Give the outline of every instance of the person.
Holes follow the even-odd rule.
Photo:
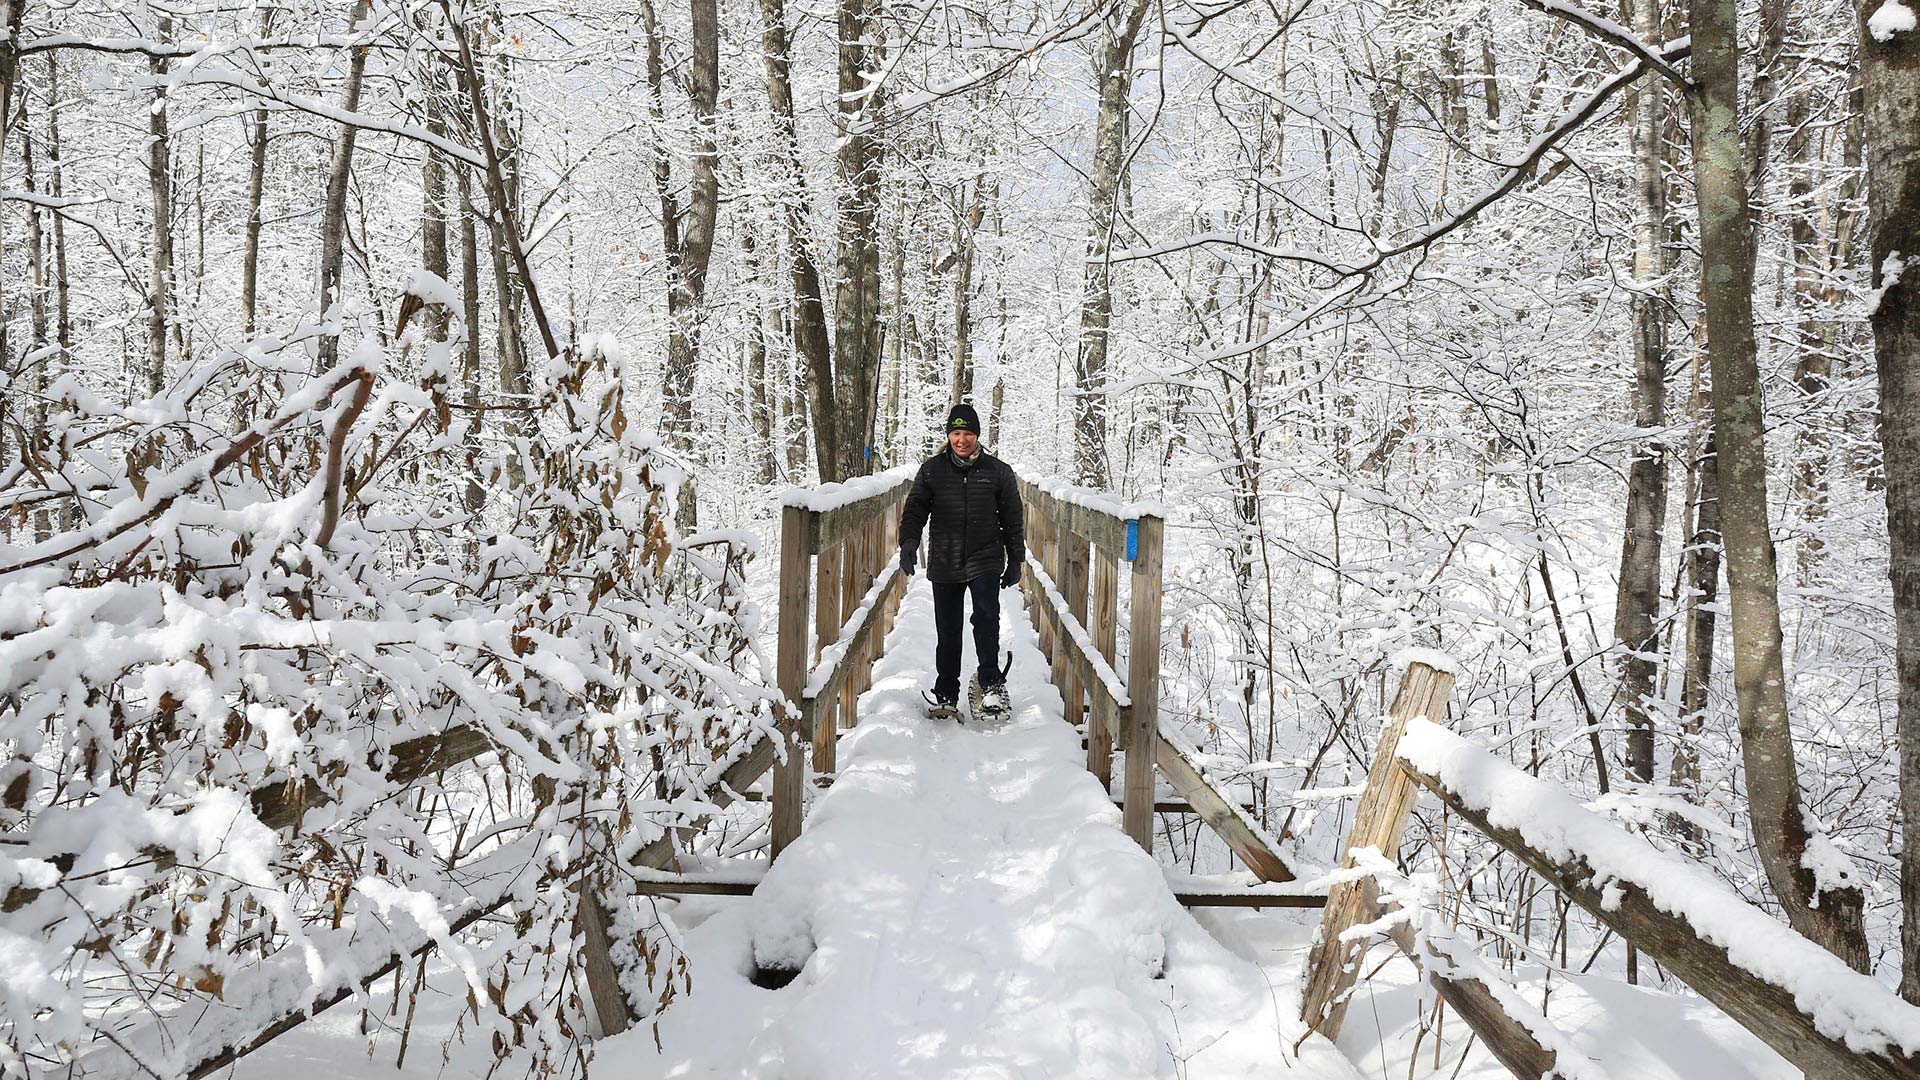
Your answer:
[[[971,598],[980,713],[991,717],[1007,712],[1006,670],[999,649],[999,590],[1018,584],[1025,556],[1022,506],[1012,467],[979,446],[980,422],[974,407],[964,402],[953,406],[946,421],[946,446],[921,465],[900,516],[900,570],[911,577],[917,563],[922,529],[929,524],[926,568],[934,599],[936,630],[936,677],[930,702],[936,715],[957,716],[962,647],[961,632],[965,602]]]

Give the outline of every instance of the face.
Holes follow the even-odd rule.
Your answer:
[[[978,442],[977,434],[969,430],[954,430],[949,433],[949,444],[952,450],[961,457],[971,457],[977,448]]]

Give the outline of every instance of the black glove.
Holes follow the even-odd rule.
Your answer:
[[[1009,561],[1000,582],[1002,588],[1008,588],[1018,585],[1022,576],[1022,567],[1020,562]]]
[[[902,576],[910,578],[914,574],[917,558],[917,548],[913,545],[902,545],[899,552],[899,563]]]

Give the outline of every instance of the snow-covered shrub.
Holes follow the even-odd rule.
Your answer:
[[[576,905],[582,879],[620,909],[619,868],[667,822],[695,812],[715,771],[772,722],[778,696],[750,639],[756,614],[743,595],[744,547],[727,541],[679,546],[670,522],[679,467],[627,423],[618,351],[587,347],[534,372],[533,400],[476,404],[455,373],[445,309],[410,296],[392,345],[363,341],[338,368],[313,374],[299,335],[199,364],[158,397],[120,406],[63,379],[46,389],[44,424],[5,433],[24,453],[0,475],[0,1061],[9,1072],[80,1063],[85,1074],[183,1074],[257,1038],[276,1020],[342,999],[436,945],[465,973],[472,996],[462,1031],[547,1068],[577,1060],[584,1019]],[[673,963],[622,914],[615,952],[656,972],[642,1014],[672,990]]]

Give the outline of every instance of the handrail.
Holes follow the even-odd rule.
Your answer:
[[[1890,1080],[1920,1076],[1920,1007],[1907,1004],[1878,982],[1745,900],[1711,873],[1587,810],[1567,792],[1430,723],[1414,721],[1393,753],[1397,767],[1475,828],[1811,1076],[1849,1080]]]
[[[791,488],[783,495],[776,665],[779,688],[793,706],[781,722],[779,759],[772,787],[772,852],[775,857],[801,833],[809,745],[816,773],[829,774],[834,771],[838,725],[853,723],[857,701],[881,647],[905,583],[891,550],[897,541],[898,509],[912,483],[913,469],[906,467],[810,489]],[[817,664],[808,664],[810,647]],[[853,612],[843,620],[843,608]]]

